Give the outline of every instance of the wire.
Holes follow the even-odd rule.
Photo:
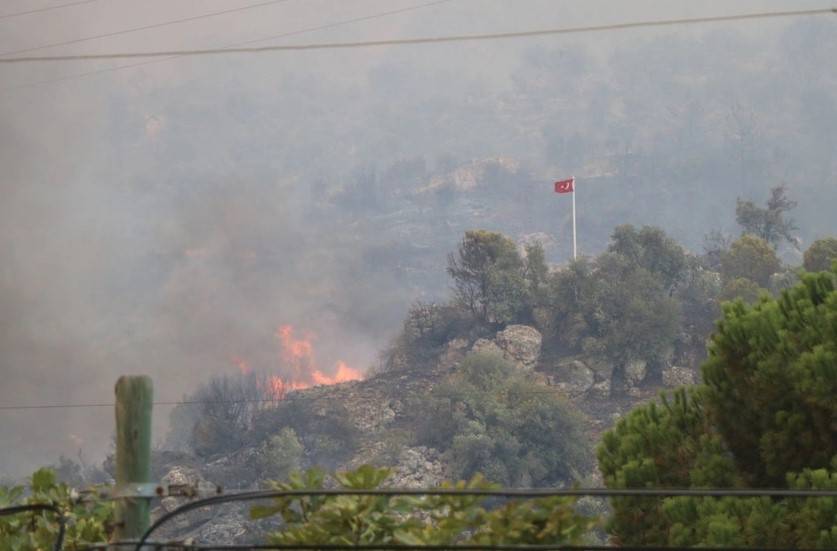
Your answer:
[[[325,30],[359,22],[371,20],[447,3],[454,0],[437,0],[406,7],[338,21],[318,26],[291,31],[263,38],[228,44],[224,47],[233,47],[283,38],[316,31]],[[74,74],[47,80],[32,82],[0,89],[0,93],[30,87],[58,83],[119,70],[137,67],[162,62],[180,57],[176,55],[167,58],[150,60]]]
[[[2,53],[0,56],[6,56],[39,50],[74,44],[98,39],[105,38],[147,30],[193,21],[201,19],[234,13],[265,6],[287,2],[288,0],[267,0],[259,3],[193,16],[146,25],[97,35],[37,46]]]
[[[678,25],[771,18],[837,14],[837,8],[752,13],[735,15],[646,21],[579,27],[570,27],[513,32],[464,35],[454,35],[434,37],[348,42],[315,43],[292,45],[281,45],[257,47],[239,47],[184,50],[165,50],[138,52],[118,52],[112,53],[0,58],[0,63],[9,63],[74,61],[184,56],[194,56],[291,51],[348,49],[386,46],[465,42],[558,35]]]
[[[152,405],[158,406],[197,405],[228,404],[251,403],[275,403],[285,401],[286,398],[269,398],[267,399],[229,400],[207,401],[165,401],[153,402]],[[47,409],[61,409],[84,408],[109,407],[115,407],[116,403],[109,403],[103,402],[99,403],[56,404],[30,405],[8,406],[0,406],[0,410],[24,410]]]
[[[222,545],[204,544],[182,544],[175,542],[171,544],[161,544],[177,549],[200,551],[288,550],[314,550],[335,551],[366,550],[370,551],[403,550],[419,551],[423,550],[444,551],[523,551],[527,550],[542,551],[694,551],[694,547],[584,545],[548,544],[447,544],[409,545],[393,543],[371,544],[229,544]],[[756,551],[756,547],[699,547],[700,551]],[[772,547],[768,551],[823,551],[823,548],[786,548]],[[102,546],[79,547],[78,551],[84,551],[103,548]],[[145,545],[154,547],[152,543]]]
[[[112,402],[94,402],[89,403],[49,404],[21,405],[0,406],[0,411],[30,410],[47,409],[66,409],[85,408],[108,407],[115,407],[116,404]],[[196,400],[166,401],[153,402],[152,405],[157,406],[202,405],[225,404],[260,403],[277,403],[287,401],[287,397],[279,398],[261,398],[257,399],[202,401]],[[527,396],[537,395],[539,396],[546,395],[567,396],[564,392],[558,389],[548,389],[546,388],[527,392]]]
[[[679,496],[704,497],[837,497],[837,490],[735,489],[618,489],[596,488],[581,489],[577,488],[563,489],[501,489],[497,490],[475,489],[438,488],[429,490],[417,489],[393,489],[273,490],[251,491],[209,497],[184,504],[161,516],[147,529],[137,543],[136,550],[140,551],[142,546],[157,529],[172,519],[195,509],[232,502],[251,501],[274,498],[297,497],[355,496],[461,496],[484,497],[529,498],[593,496],[608,497],[675,497]],[[268,546],[248,546],[253,549],[330,549],[327,545],[312,545]],[[391,545],[374,547],[352,546],[334,547],[334,549],[400,549],[400,547]],[[570,549],[565,546],[554,546],[549,549]],[[413,546],[408,549],[421,549],[425,546]],[[211,546],[223,550],[224,546]],[[446,546],[449,550],[457,546]]]
[[[97,0],[81,0],[79,1],[71,2],[63,4],[41,8],[7,14],[0,14],[0,20],[44,12],[74,6],[96,2]]]

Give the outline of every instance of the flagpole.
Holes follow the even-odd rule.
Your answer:
[[[572,216],[573,238],[573,260],[576,260],[577,256],[576,224],[576,192],[575,179],[573,175],[572,180],[572,184],[573,188],[572,195]]]

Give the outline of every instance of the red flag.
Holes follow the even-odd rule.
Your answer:
[[[554,189],[556,193],[570,193],[574,192],[574,177],[569,179],[556,181],[554,184]]]

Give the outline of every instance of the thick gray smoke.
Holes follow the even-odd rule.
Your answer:
[[[614,224],[656,223],[696,250],[710,229],[734,230],[734,197],[764,200],[768,188],[785,180],[800,206],[795,213],[803,241],[836,232],[833,138],[837,129],[837,78],[830,57],[837,48],[834,18],[808,18],[528,40],[397,48],[177,59],[27,88],[11,87],[110,67],[117,62],[3,66],[0,75],[0,405],[108,402],[120,373],[150,373],[160,400],[175,400],[212,375],[234,372],[237,358],[261,370],[284,374],[274,331],[283,323],[314,332],[317,357],[326,372],[339,359],[361,370],[373,364],[412,301],[445,296],[444,258],[465,229],[481,226],[505,231],[516,238],[541,231],[552,236],[551,262],[568,259],[568,212],[547,193],[551,177],[579,176],[580,244],[584,252],[601,250]],[[665,1],[454,0],[449,3],[285,39],[285,43],[473,33],[820,6],[816,1],[669,2]],[[404,1],[293,0],[260,9],[50,50],[64,53],[213,46],[239,42],[418,4]],[[108,408],[0,411],[0,474],[17,475],[81,449],[89,462],[101,457],[112,436],[112,411]],[[0,52],[225,9],[227,1],[104,2],[0,21]],[[156,434],[162,438],[168,409],[158,408]],[[19,0],[2,4],[5,14],[30,5]]]

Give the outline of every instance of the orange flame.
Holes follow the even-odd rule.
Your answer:
[[[315,357],[314,341],[316,337],[313,333],[308,332],[298,337],[295,328],[291,325],[282,325],[277,328],[275,335],[279,342],[280,348],[280,357],[285,367],[289,369],[291,373],[289,377],[269,376],[266,383],[266,391],[273,399],[282,400],[288,392],[308,388],[319,385],[331,385],[350,381],[361,380],[363,376],[360,371],[351,367],[345,362],[341,360],[335,363],[333,374],[327,374],[318,368]],[[247,361],[239,358],[234,358],[233,362],[242,374],[247,374],[252,371]]]
[[[243,375],[247,375],[251,373],[252,369],[249,364],[245,359],[238,357],[233,357],[231,361],[239,371]]]

